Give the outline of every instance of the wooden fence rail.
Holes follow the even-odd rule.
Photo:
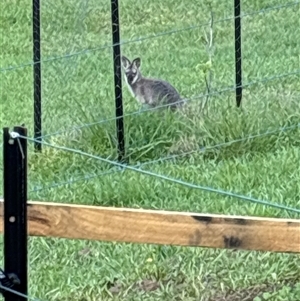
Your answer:
[[[109,241],[139,243],[147,243],[171,245],[194,246],[251,250],[258,250],[278,252],[300,252],[300,220],[294,219],[267,218],[244,216],[234,216],[164,211],[88,206],[40,202],[28,202],[28,209],[29,235],[37,236]],[[0,229],[3,234],[3,200],[0,200]]]

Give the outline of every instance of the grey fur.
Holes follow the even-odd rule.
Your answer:
[[[140,58],[135,58],[132,62],[126,57],[122,55],[122,65],[124,69],[125,73],[125,79],[127,83],[129,89],[133,95],[140,103],[149,105],[149,106],[153,107],[166,104],[169,104],[172,109],[182,106],[183,102],[179,94],[175,88],[171,84],[164,80],[147,78],[143,77],[140,71],[140,66],[141,62]]]

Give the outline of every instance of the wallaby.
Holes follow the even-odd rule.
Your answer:
[[[171,84],[164,80],[147,78],[143,77],[140,71],[141,62],[141,58],[135,58],[132,62],[126,57],[122,55],[122,65],[124,69],[125,73],[125,79],[129,89],[134,97],[141,103],[146,104],[152,107],[168,105],[173,109],[175,109],[183,105],[183,100],[175,88]]]

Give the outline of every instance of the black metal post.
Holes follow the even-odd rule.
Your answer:
[[[24,139],[12,138],[7,127],[3,129],[3,136],[4,184],[4,264],[6,273],[14,273],[21,282],[12,288],[22,294],[27,295],[27,220],[27,141]],[[5,292],[5,301],[24,301],[25,299],[14,294]],[[22,127],[15,127],[13,131],[23,136],[27,136],[27,130]]]
[[[234,0],[234,6],[235,28],[235,62],[236,84],[236,102],[238,108],[241,105],[242,95],[242,61],[241,40],[241,17],[240,0]]]
[[[40,0],[33,0],[32,5],[32,10],[33,32],[33,61],[34,65],[33,69],[34,91],[34,138],[40,141],[42,133],[42,119],[41,114],[42,116],[41,107],[41,56],[40,33]],[[41,151],[42,147],[42,143],[35,142],[34,147],[36,151]]]
[[[122,81],[121,68],[120,45],[120,34],[119,15],[119,11],[118,0],[111,0],[111,11],[112,29],[113,51],[114,73],[115,95],[116,117],[116,123],[118,146],[118,160],[123,162],[125,157],[125,143],[124,126],[123,113],[122,90]]]

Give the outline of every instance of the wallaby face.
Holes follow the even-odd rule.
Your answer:
[[[169,105],[173,109],[178,107],[182,105],[181,97],[175,88],[169,83],[163,80],[158,79],[154,79],[143,77],[140,71],[141,61],[139,57],[135,59],[131,62],[127,57],[123,56],[121,58],[122,64],[125,74],[125,79],[127,83],[128,87],[132,94],[140,103],[149,105],[153,107],[161,105]]]
[[[140,67],[140,58],[135,58],[131,63],[130,60],[124,56],[122,56],[122,63],[125,73],[125,78],[128,84],[131,85],[135,84],[141,77],[141,74],[139,69]]]

